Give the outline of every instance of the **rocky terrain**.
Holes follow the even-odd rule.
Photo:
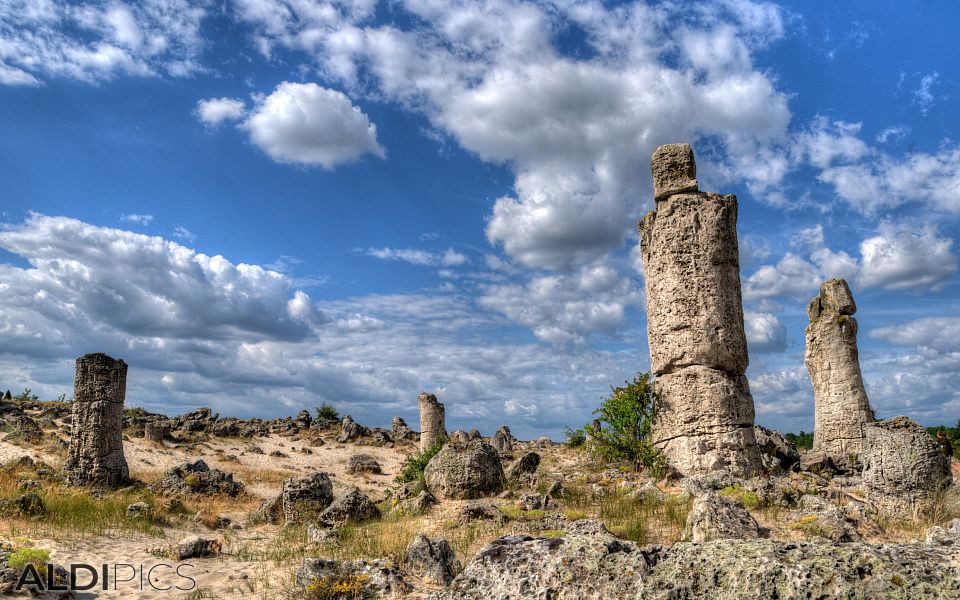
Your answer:
[[[130,478],[119,487],[76,486],[61,469],[70,457],[71,403],[3,401],[0,485],[0,558],[26,547],[49,551],[49,562],[66,567],[73,563],[147,565],[188,563],[196,587],[174,598],[323,597],[322,581],[356,586],[370,597],[441,598],[737,598],[748,588],[762,598],[821,597],[949,598],[960,592],[960,495],[955,485],[939,497],[936,514],[885,521],[868,504],[862,477],[801,470],[802,456],[780,434],[758,427],[755,434],[768,471],[744,480],[725,473],[660,479],[596,462],[586,450],[544,440],[521,442],[505,428],[486,438],[459,431],[427,467],[424,482],[397,483],[405,458],[419,453],[419,435],[397,419],[392,430],[366,428],[348,417],[338,421],[315,420],[308,414],[268,421],[222,418],[204,409],[171,418],[128,409],[123,418],[123,448]],[[115,589],[74,593],[79,597],[131,597],[131,583],[118,582]],[[0,569],[0,584],[9,596],[17,574],[10,566]],[[159,443],[143,436],[155,424],[167,433]],[[170,592],[136,590],[137,597],[171,597]],[[175,582],[156,576],[158,587]]]

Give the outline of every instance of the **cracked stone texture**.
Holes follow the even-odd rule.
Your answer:
[[[72,431],[67,459],[63,467],[64,473],[71,482],[78,484],[117,485],[126,482],[129,477],[128,466],[123,452],[122,433],[127,367],[125,362],[100,353],[83,355],[76,360],[74,399],[72,406]]]
[[[479,551],[448,589],[426,597],[432,600],[604,600],[608,599],[653,600],[708,599],[719,600],[796,600],[814,598],[826,600],[882,598],[899,600],[957,598],[960,593],[960,547],[953,545],[837,543],[786,542],[763,539],[736,540],[722,539],[701,543],[680,542],[670,547],[640,545],[616,539],[598,523],[579,521],[571,524],[561,537],[506,536],[498,538]]]
[[[693,151],[689,144],[669,144],[658,147],[652,157],[652,167],[654,182],[654,190],[655,200],[660,200],[677,193],[698,191],[698,183],[696,179],[696,167]]]
[[[950,459],[942,454],[938,445],[921,425],[903,415],[884,421],[865,424],[865,445],[861,457],[864,465],[863,474],[863,483],[867,500],[884,516],[895,518],[912,518],[922,513],[928,508],[927,504],[941,488],[949,485],[951,481]]]
[[[424,471],[424,476],[428,489],[438,497],[448,499],[473,499],[495,495],[503,490],[506,480],[497,451],[491,446],[479,440],[475,440],[467,444],[448,443],[429,461]]]
[[[423,392],[418,397],[420,416],[420,425],[421,429],[420,446],[422,452],[434,447],[441,438],[447,438],[447,433],[445,427],[445,412],[444,405],[438,402],[435,395]]]
[[[712,193],[687,193],[685,188],[695,175],[692,151],[686,144],[658,148],[652,161],[656,195],[656,211],[648,214],[639,225],[646,294],[651,367],[662,402],[652,434],[671,466],[686,475],[723,469],[746,476],[762,467],[754,435],[754,405],[744,373],[749,363],[743,319],[736,226],[737,197]]]
[[[806,339],[805,363],[814,389],[815,417],[813,451],[826,453],[839,467],[848,470],[854,468],[864,447],[864,426],[875,420],[866,394],[859,364],[857,344],[857,321],[852,316],[857,310],[847,282],[842,279],[831,279],[821,284],[819,295],[808,304],[807,310],[810,321],[805,331]]]

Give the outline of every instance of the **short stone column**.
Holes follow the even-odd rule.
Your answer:
[[[146,441],[161,444],[170,435],[170,427],[168,423],[155,422],[153,423],[146,423],[144,427],[144,437]]]
[[[124,361],[112,358],[102,353],[86,354],[77,359],[71,422],[72,432],[67,459],[63,467],[64,473],[71,482],[79,484],[116,485],[128,481],[129,473],[123,450],[122,433],[127,367]]]
[[[806,346],[804,361],[809,373],[814,391],[815,417],[813,451],[823,453],[831,458],[835,464],[846,470],[856,470],[864,444],[864,426],[875,419],[866,394],[858,358],[857,337],[858,323],[852,315],[856,312],[856,306],[847,282],[842,279],[831,279],[821,284],[819,294],[807,306],[809,323],[805,330]]]
[[[420,426],[421,430],[420,445],[421,451],[426,451],[443,439],[448,437],[445,427],[445,412],[444,405],[438,402],[436,396],[422,391],[418,397],[420,416]]]

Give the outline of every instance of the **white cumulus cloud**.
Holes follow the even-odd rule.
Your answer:
[[[270,94],[256,104],[240,127],[249,134],[251,142],[277,162],[320,166],[330,169],[341,164],[351,162],[366,154],[371,154],[383,158],[387,155],[377,140],[376,127],[360,109],[354,106],[348,97],[341,92],[310,83],[283,82]]]

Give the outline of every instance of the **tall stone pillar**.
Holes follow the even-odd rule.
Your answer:
[[[821,284],[819,295],[808,304],[807,310],[810,321],[805,331],[806,348],[804,361],[809,373],[814,391],[815,417],[813,451],[826,453],[840,468],[854,469],[864,448],[865,425],[875,420],[866,394],[859,364],[857,342],[857,321],[852,316],[856,311],[856,306],[847,282],[842,279],[831,279]]]
[[[444,405],[438,402],[436,396],[422,391],[418,398],[419,403],[421,436],[420,441],[421,452],[431,448],[442,438],[448,437],[445,427],[445,412]]]
[[[68,457],[63,468],[68,480],[78,484],[116,485],[125,482],[129,475],[122,444],[122,428],[127,369],[125,362],[100,353],[86,354],[76,360],[74,399],[72,413],[72,430]]]
[[[656,210],[646,215],[639,225],[647,304],[648,335],[652,369],[662,402],[653,429],[653,441],[664,453],[669,464],[685,475],[721,470],[744,476],[760,468],[761,464],[754,434],[754,407],[745,373],[748,361],[742,306],[736,226],[738,204],[735,196],[699,192],[693,151],[688,144],[671,144],[657,148],[652,159]]]

